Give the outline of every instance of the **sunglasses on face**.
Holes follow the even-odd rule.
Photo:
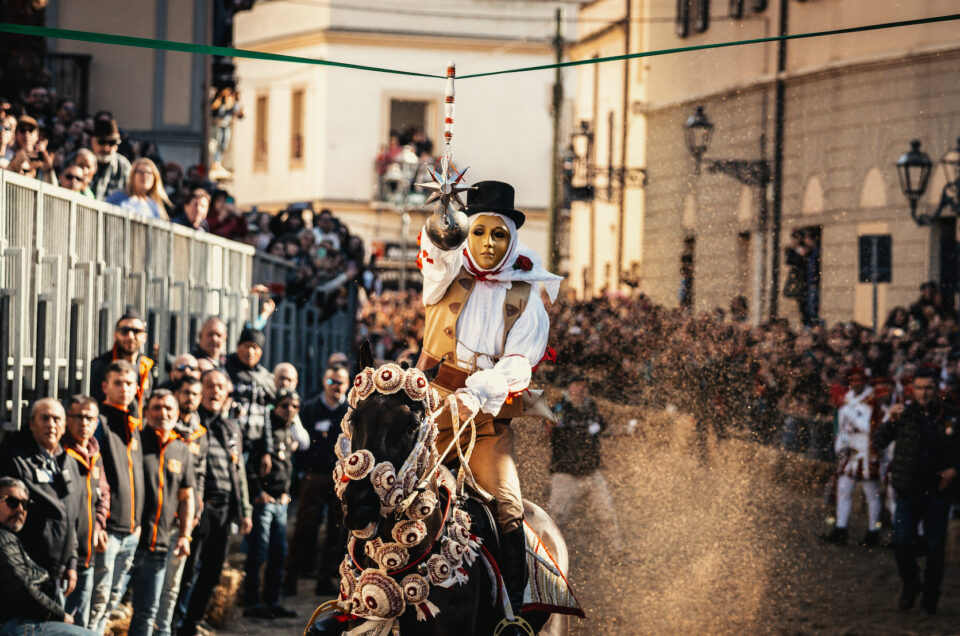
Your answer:
[[[339,386],[343,384],[343,383],[337,380],[333,379],[328,379],[324,382],[329,386]]]
[[[117,332],[122,335],[131,335],[129,334],[139,335],[145,333],[145,329],[134,327],[125,326],[123,327],[118,327]]]
[[[178,364],[175,368],[179,371],[197,371],[199,367],[188,364]]]
[[[119,141],[111,139],[97,139],[97,143],[102,146],[114,146],[118,145]]]
[[[1,498],[9,508],[14,509],[21,507],[26,511],[33,503],[33,501],[29,499],[21,499],[11,495],[7,495]]]

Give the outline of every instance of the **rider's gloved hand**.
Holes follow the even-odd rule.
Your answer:
[[[465,388],[461,388],[454,393],[457,403],[460,422],[464,423],[477,414],[480,410],[480,402],[477,396],[472,390]]]

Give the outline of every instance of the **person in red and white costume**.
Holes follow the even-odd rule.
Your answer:
[[[836,524],[831,533],[822,537],[827,542],[841,544],[846,543],[854,489],[858,482],[863,490],[868,506],[868,525],[866,534],[860,544],[864,546],[878,545],[880,520],[882,505],[880,494],[880,455],[873,447],[871,439],[882,415],[881,409],[875,407],[874,388],[868,384],[864,370],[860,367],[854,367],[847,371],[847,383],[849,388],[844,397],[844,404],[838,409],[837,435],[835,443],[835,450],[838,460]]]

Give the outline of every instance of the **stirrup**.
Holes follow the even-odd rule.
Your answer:
[[[516,616],[512,621],[506,618],[501,620],[494,629],[493,636],[500,636],[508,626],[515,625],[519,627],[524,632],[530,636],[537,636],[530,624],[523,618],[519,616]]]
[[[337,599],[333,599],[325,602],[316,608],[308,622],[304,630],[303,635],[308,636],[308,632],[320,616],[320,615],[326,611],[331,611],[334,613],[338,612],[343,613],[339,608]]]

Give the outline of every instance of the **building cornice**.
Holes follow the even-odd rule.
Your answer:
[[[269,53],[282,53],[318,45],[342,45],[413,48],[454,49],[476,51],[496,51],[508,46],[511,52],[542,54],[552,52],[552,43],[544,39],[494,37],[382,29],[361,29],[335,27],[326,29],[303,32],[262,40],[238,43],[242,48]]]
[[[631,109],[634,115],[652,114],[719,98],[756,91],[770,87],[778,78],[790,83],[799,83],[839,76],[851,72],[860,72],[887,67],[891,67],[937,59],[960,58],[960,46],[952,43],[932,46],[905,52],[896,55],[882,54],[845,60],[838,60],[827,63],[794,69],[781,74],[770,73],[758,76],[751,80],[734,83],[722,90],[704,93],[681,99],[650,105],[634,102]]]

